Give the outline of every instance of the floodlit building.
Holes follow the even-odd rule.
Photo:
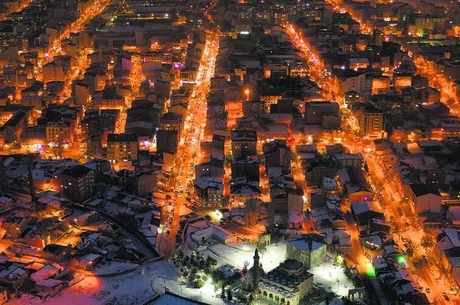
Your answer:
[[[355,115],[358,122],[359,133],[364,136],[368,136],[372,138],[380,138],[384,137],[384,112],[370,105],[366,105],[358,108],[355,112]]]
[[[253,301],[262,300],[277,304],[296,305],[313,290],[313,274],[308,272],[306,266],[302,263],[294,259],[287,259],[278,266],[267,273],[265,273],[260,262],[260,257],[257,248],[253,257],[253,265],[248,271],[241,281],[243,289],[250,292],[250,297]]]
[[[286,257],[297,261],[301,263],[308,269],[319,266],[325,263],[326,260],[327,246],[324,236],[316,233],[306,234],[298,235],[288,239],[286,242]]]

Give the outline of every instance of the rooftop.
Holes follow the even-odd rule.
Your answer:
[[[62,172],[62,174],[68,176],[73,177],[78,179],[83,177],[87,175],[91,170],[91,169],[85,166],[81,165],[77,165],[72,167],[64,169]]]
[[[306,234],[298,235],[288,239],[286,243],[291,245],[297,248],[299,248],[305,251],[311,252],[319,249],[325,246],[326,246],[325,238],[321,235],[316,233],[309,233],[311,234]]]
[[[135,134],[130,134],[124,133],[126,134],[109,134],[108,137],[107,141],[110,142],[137,142],[138,140],[138,136]]]

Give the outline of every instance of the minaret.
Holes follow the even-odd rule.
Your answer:
[[[252,300],[258,300],[260,291],[259,289],[260,271],[260,265],[259,261],[260,259],[258,250],[256,247],[255,253],[253,257],[253,271],[254,269],[253,278],[253,291],[251,295]]]

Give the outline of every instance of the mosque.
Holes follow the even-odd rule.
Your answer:
[[[300,300],[309,294],[313,288],[313,274],[309,273],[303,263],[293,259],[287,259],[278,266],[266,274],[260,262],[259,250],[257,248],[253,257],[253,265],[242,280],[242,285],[244,289],[251,292],[251,298],[252,302],[256,302],[260,300],[265,300],[271,303],[278,304],[294,305],[299,304]]]

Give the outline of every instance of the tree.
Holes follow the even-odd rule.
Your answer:
[[[420,245],[424,248],[425,252],[428,248],[432,248],[435,244],[435,242],[434,237],[428,234],[424,234],[421,239]]]
[[[243,262],[243,271],[246,272],[247,272],[249,264],[250,264],[249,261],[247,261],[247,260]]]
[[[407,242],[406,251],[406,253],[408,257],[412,257],[417,250],[420,245],[409,239]]]
[[[205,261],[200,259],[198,262],[198,268],[201,270],[203,270],[205,266],[204,262]]]
[[[225,285],[222,285],[221,290],[221,298],[224,299],[225,297]]]
[[[413,248],[409,246],[409,248],[408,246],[406,250],[406,254],[408,257],[412,257],[414,253],[414,249]]]
[[[400,230],[399,225],[398,223],[394,223],[396,224],[392,226],[393,233],[397,235],[400,240],[401,240],[402,231]]]
[[[195,289],[196,288],[200,288],[204,286],[205,282],[201,279],[196,279],[194,282]]]
[[[232,301],[232,297],[233,298],[231,289],[229,289],[231,288],[227,289],[227,299],[228,301]]]

